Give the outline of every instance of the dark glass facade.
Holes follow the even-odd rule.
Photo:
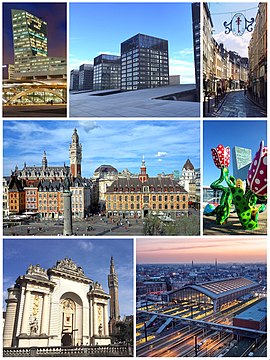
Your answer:
[[[121,89],[126,90],[133,90],[158,87],[161,86],[165,86],[169,84],[169,72],[168,49],[168,41],[158,38],[142,34],[138,34],[133,37],[121,43]]]
[[[94,72],[92,64],[82,64],[79,68],[79,90],[92,90],[93,88],[93,72]]]
[[[79,88],[79,71],[75,69],[73,69],[72,71],[71,69],[70,76],[70,90],[78,90]]]
[[[194,57],[195,65],[195,76],[198,102],[200,98],[200,3],[192,3],[192,16],[193,36]]]
[[[120,56],[112,55],[102,54],[94,59],[94,75],[93,86],[94,90],[120,89],[121,67]]]

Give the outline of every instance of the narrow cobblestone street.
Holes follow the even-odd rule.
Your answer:
[[[222,103],[220,107],[214,112],[213,111],[212,117],[260,117],[266,117],[266,112],[261,108],[248,99],[247,95],[244,95],[244,91],[234,91],[236,92],[231,92],[227,94]]]

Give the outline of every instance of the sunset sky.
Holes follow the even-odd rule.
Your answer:
[[[220,238],[216,237],[212,238],[188,238],[138,238],[136,246],[137,260],[137,264],[162,263],[187,263],[193,261],[201,263],[206,263],[213,262],[217,258],[219,263],[234,262],[243,263],[262,262],[266,262],[266,238],[236,238],[232,237]]]

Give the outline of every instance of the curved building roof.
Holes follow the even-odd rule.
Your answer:
[[[118,170],[112,166],[110,165],[102,165],[100,166],[93,172],[98,173],[110,173],[115,172],[113,173],[118,173]]]
[[[200,292],[213,299],[217,299],[230,294],[240,291],[253,288],[259,284],[251,280],[244,278],[234,278],[232,279],[227,279],[214,281],[198,284],[192,285],[188,285],[176,291],[171,292],[175,292],[183,290],[187,288],[191,288]]]

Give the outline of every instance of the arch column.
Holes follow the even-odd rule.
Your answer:
[[[15,323],[18,300],[17,295],[18,289],[12,288],[10,288],[9,290],[8,288],[9,296],[8,300],[6,300],[7,305],[6,312],[6,317],[4,326],[3,341],[3,347],[10,347],[14,344],[12,344],[13,340]]]
[[[30,304],[31,294],[30,290],[25,290],[25,297],[23,311],[22,321],[21,326],[21,330],[20,335],[26,335],[27,333],[29,322],[29,310]]]
[[[48,327],[49,321],[48,317],[49,313],[49,294],[44,294],[43,301],[42,315],[41,320],[41,334],[44,335],[48,335]]]
[[[109,335],[108,328],[108,310],[106,305],[104,303],[103,308],[103,319],[104,335],[107,336]]]

